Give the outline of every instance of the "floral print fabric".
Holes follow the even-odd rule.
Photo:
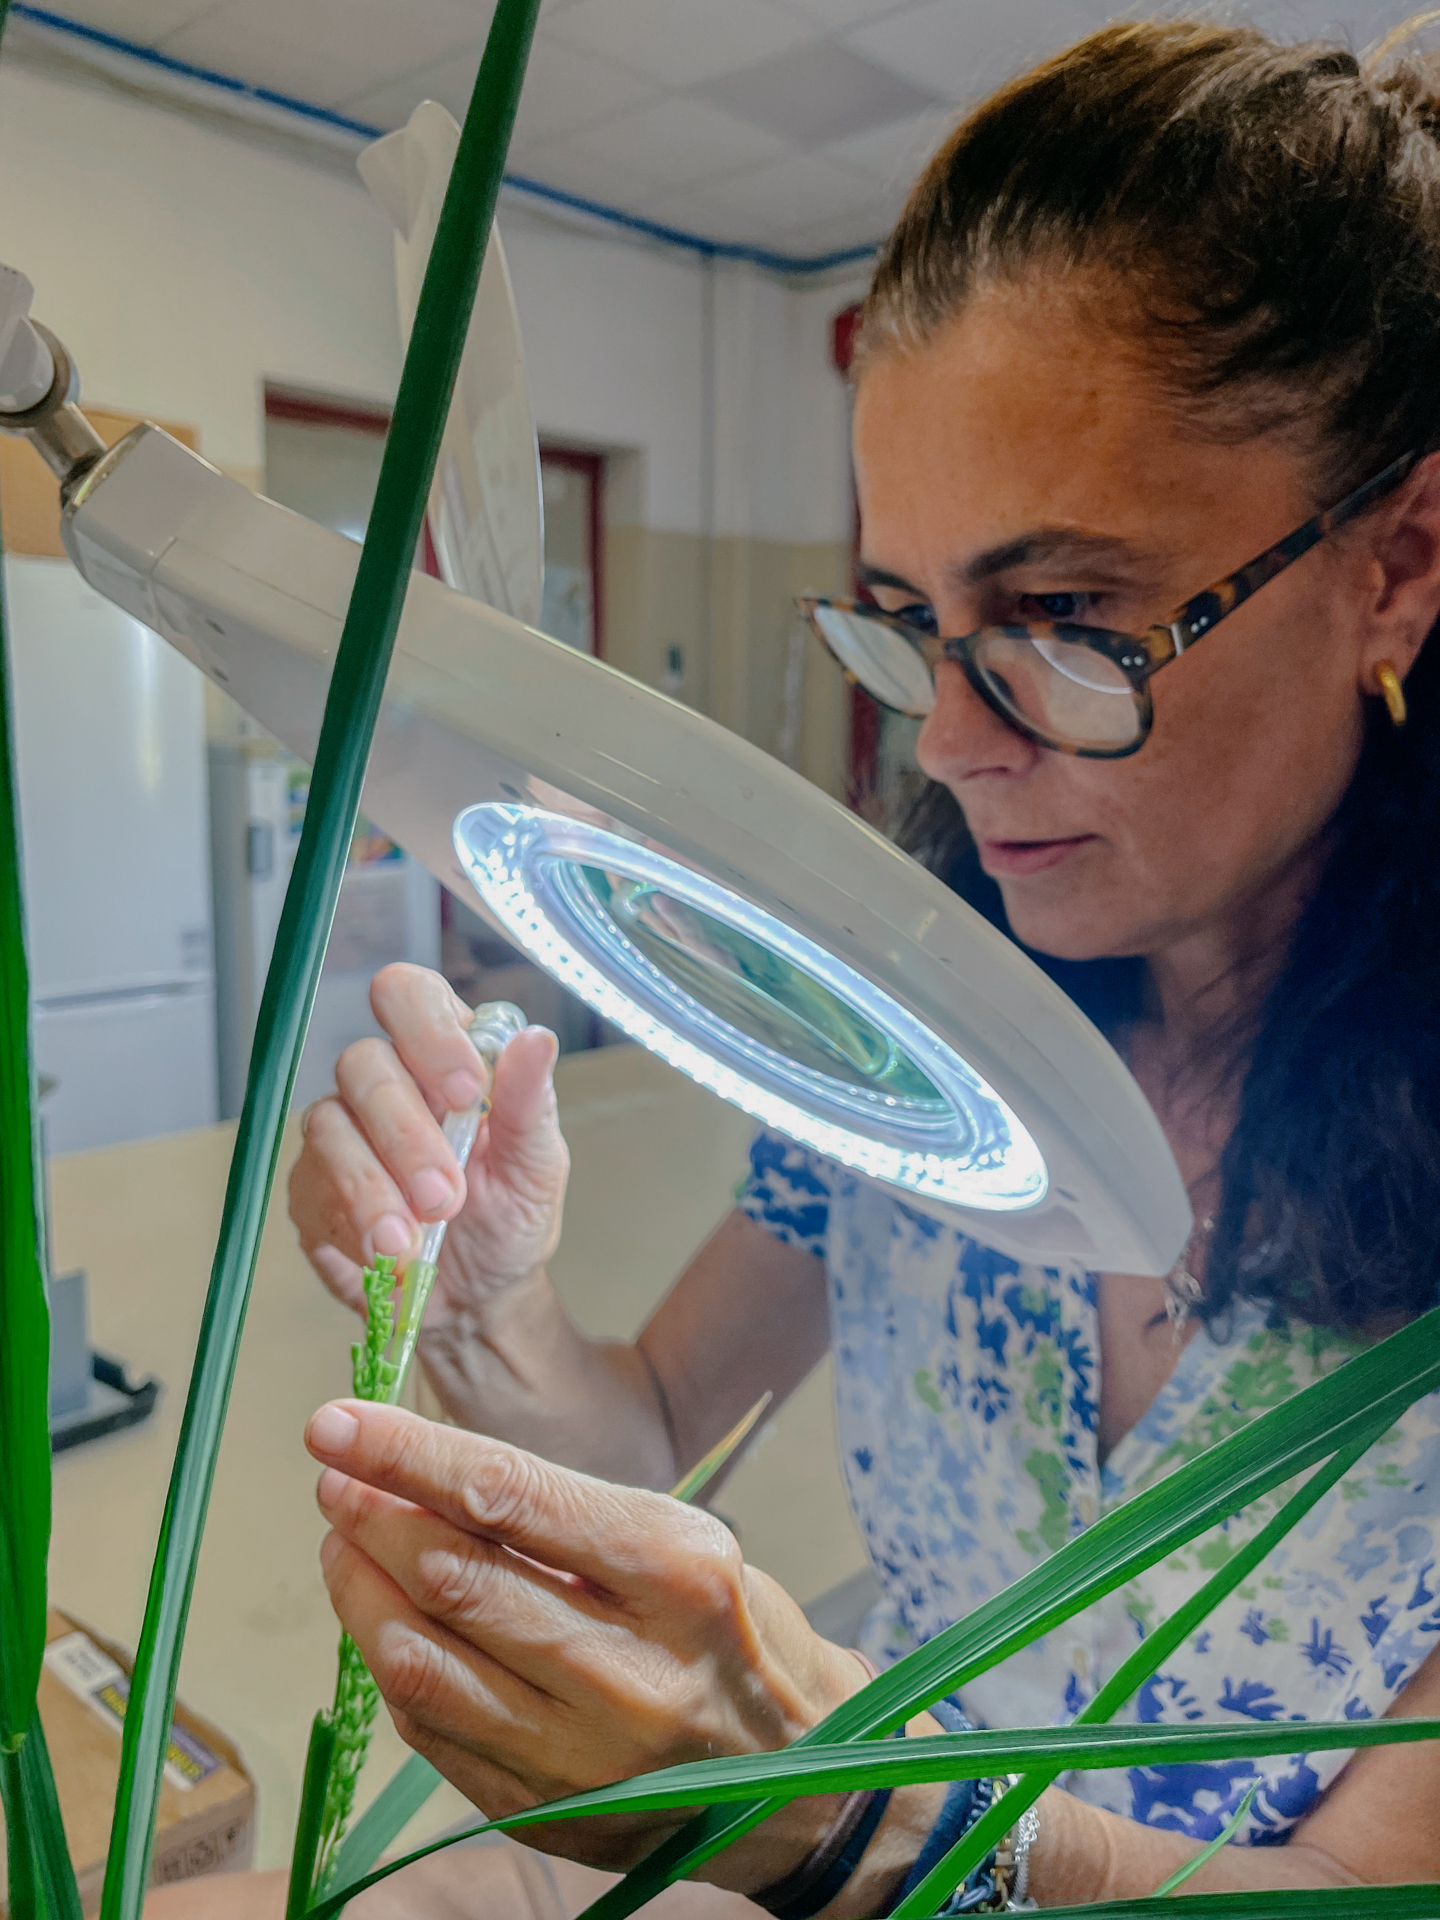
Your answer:
[[[1264,1309],[1245,1302],[1217,1338],[1200,1329],[1148,1411],[1100,1467],[1096,1449],[1099,1347],[1096,1278],[1078,1265],[1027,1266],[995,1252],[869,1181],[771,1134],[758,1135],[740,1207],[771,1233],[824,1259],[828,1277],[841,1453],[851,1499],[884,1592],[861,1643],[877,1664],[890,1662],[951,1624],[1124,1500],[1351,1357],[1357,1345],[1341,1334],[1267,1327]],[[1118,1718],[1159,1723],[1361,1719],[1381,1714],[1440,1641],[1440,1394],[1415,1405],[1153,1677]],[[1299,1482],[1291,1482],[963,1689],[959,1703],[978,1726],[1068,1722],[1145,1634],[1273,1515]],[[1346,1751],[1218,1763],[1069,1774],[1062,1783],[1083,1800],[1202,1841],[1218,1835],[1258,1776],[1261,1784],[1239,1839],[1281,1841],[1347,1763]]]

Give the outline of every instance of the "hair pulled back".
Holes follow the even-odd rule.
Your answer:
[[[1332,44],[1279,45],[1255,29],[1170,19],[1109,26],[1005,85],[960,124],[922,174],[879,260],[864,312],[857,360],[926,345],[986,279],[1070,270],[1112,302],[1116,327],[1139,332],[1175,401],[1193,410],[1198,430],[1236,441],[1275,428],[1303,433],[1319,507],[1410,448],[1440,446],[1440,85],[1424,61],[1403,58],[1379,72]],[[1373,702],[1358,768],[1333,825],[1333,850],[1246,1046],[1239,1119],[1225,1153],[1205,1312],[1214,1319],[1239,1295],[1267,1299],[1277,1314],[1356,1330],[1425,1309],[1440,1298],[1440,647],[1433,632],[1406,682],[1411,723],[1396,733]],[[1007,932],[1000,891],[984,874],[954,797],[932,782],[908,822],[901,841]],[[1143,1011],[1146,972],[1142,960],[1061,961],[1032,956],[1112,1035]]]

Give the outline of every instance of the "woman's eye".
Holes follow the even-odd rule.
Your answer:
[[[1065,624],[1082,621],[1090,606],[1091,596],[1077,591],[1022,595],[1019,603],[1022,611],[1047,621]]]
[[[920,634],[934,636],[938,631],[938,625],[934,611],[928,604],[916,603],[895,610],[893,617]]]

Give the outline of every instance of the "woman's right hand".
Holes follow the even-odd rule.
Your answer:
[[[403,1259],[416,1246],[423,1223],[451,1219],[426,1317],[427,1330],[439,1330],[537,1271],[558,1245],[569,1155],[558,1125],[552,1075],[558,1045],[547,1029],[528,1027],[508,1045],[495,1066],[489,1114],[482,1122],[466,1170],[462,1172],[439,1124],[446,1111],[471,1105],[486,1081],[486,1066],[466,1034],[471,1012],[438,973],[397,963],[374,977],[371,1007],[389,1039],[365,1039],[349,1046],[336,1064],[336,1093],[313,1104],[305,1116],[303,1148],[290,1177],[289,1204],[303,1250],[330,1291],[359,1311],[364,1305],[360,1266],[381,1254]]]

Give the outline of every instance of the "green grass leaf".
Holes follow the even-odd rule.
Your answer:
[[[1046,1908],[1046,1920],[1440,1920],[1440,1887],[1424,1885],[1374,1887],[1336,1887],[1185,1896],[1180,1907],[1158,1894],[1131,1901]]]
[[[307,1907],[310,1891],[314,1884],[321,1844],[328,1783],[336,1744],[335,1729],[329,1716],[322,1712],[314,1716],[307,1746],[288,1888],[285,1920],[300,1920]]]
[[[45,1640],[47,1559],[51,1519],[51,1462],[48,1417],[49,1318],[44,1279],[43,1215],[34,1096],[18,802],[15,773],[11,675],[3,590],[0,578],[0,1749],[16,1750],[32,1721]]]
[[[1414,1401],[1440,1387],[1440,1310],[1434,1310],[1251,1423],[1109,1514],[1055,1555],[864,1688],[777,1758],[803,1763],[806,1747],[875,1737],[899,1724],[1204,1531],[1333,1453],[1359,1448],[1392,1425]],[[672,1881],[692,1873],[774,1810],[774,1799],[731,1808],[710,1805],[589,1908],[581,1920],[621,1920]],[[1263,1755],[1268,1731],[1261,1728],[1261,1739],[1243,1751]],[[991,1772],[1025,1770],[1001,1764],[992,1757]],[[314,1910],[318,1918],[336,1907],[323,1903]],[[877,1772],[888,1764],[876,1748]],[[1046,1764],[1033,1750],[1028,1765]],[[1073,1762],[1056,1757],[1056,1770]]]
[[[1051,1629],[1190,1540],[1323,1458],[1389,1426],[1416,1400],[1440,1387],[1440,1314],[1437,1308],[1257,1419],[1109,1514],[1054,1555],[952,1627],[910,1654],[803,1737],[800,1742],[861,1738],[887,1731]],[[673,1880],[689,1875],[767,1816],[763,1806],[730,1813],[709,1809],[668,1840],[581,1915],[579,1920],[623,1920]]]
[[[480,272],[540,0],[499,0],[464,126],[421,293],[325,707],[305,821],[261,1004],[217,1249],[137,1654],[102,1906],[103,1920],[139,1920],[149,1873],[161,1773],[201,1538],[258,1250],[292,1089],[356,820],[365,768]]]
[[[1109,1721],[1169,1655],[1185,1641],[1224,1598],[1246,1579],[1325,1494],[1343,1479],[1384,1430],[1376,1428],[1335,1454],[1215,1574],[1145,1638],[1079,1713],[1074,1724],[1099,1725]],[[1055,1769],[1029,1771],[998,1800],[894,1910],[890,1920],[916,1920],[939,1907],[1057,1777]]]
[[[1204,1763],[1218,1760],[1440,1740],[1440,1719],[1390,1718],[1367,1721],[1164,1726],[1146,1725],[978,1730],[891,1742],[796,1743],[779,1751],[688,1763],[550,1802],[430,1843],[311,1908],[311,1920],[324,1920],[360,1890],[459,1840],[487,1831],[512,1832],[561,1820],[750,1800],[763,1791],[768,1807],[802,1796],[992,1776],[1039,1766],[1061,1771]]]
[[[1156,1891],[1157,1897],[1171,1897],[1224,1847],[1228,1845],[1243,1825],[1261,1785],[1258,1779],[1245,1794],[1235,1813],[1222,1829],[1220,1833],[1162,1883]]]
[[[334,1890],[342,1899],[349,1899],[351,1886],[360,1881],[442,1782],[443,1777],[422,1755],[412,1752],[386,1783],[359,1819],[337,1853]]]
[[[82,1920],[82,1906],[60,1814],[48,1749],[37,1711],[18,1751],[0,1755],[0,1790],[6,1803],[9,1910],[13,1920],[27,1920],[32,1913],[46,1920]]]

